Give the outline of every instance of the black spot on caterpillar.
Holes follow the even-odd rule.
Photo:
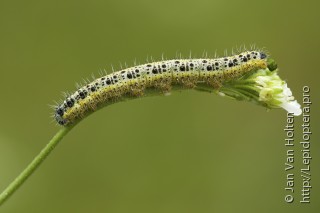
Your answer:
[[[224,82],[240,78],[247,73],[253,70],[264,69],[267,67],[267,56],[264,52],[256,51],[247,51],[239,54],[227,57],[212,59],[177,59],[154,62],[136,66],[119,71],[94,80],[94,81],[80,88],[75,92],[67,97],[62,103],[55,107],[54,117],[58,124],[63,125],[71,124],[84,117],[90,112],[94,111],[101,105],[105,103],[118,101],[124,96],[138,97],[143,96],[146,90],[156,90],[162,93],[168,93],[172,87],[177,86],[188,89],[196,88],[200,84],[212,89],[218,89],[222,86]]]

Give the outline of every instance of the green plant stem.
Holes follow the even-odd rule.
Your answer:
[[[49,142],[41,151],[24,170],[17,176],[13,182],[9,184],[5,190],[0,194],[0,206],[24,183],[31,175],[40,165],[46,158],[57,145],[61,140],[75,125],[75,124],[60,129]]]
[[[61,128],[41,151],[29,164],[15,179],[14,181],[10,183],[7,187],[0,195],[0,206],[23,184],[40,165],[57,145],[68,132],[82,120],[86,117],[93,113],[95,111],[91,111],[81,119],[80,119],[74,123],[67,126]],[[103,104],[95,110],[99,110],[106,106],[110,105],[114,103],[123,101],[123,102],[137,98],[133,96],[127,96],[129,97],[124,96],[116,101],[106,102],[108,103]],[[151,89],[148,91],[146,91],[146,96],[151,97],[152,97],[159,94],[155,89]]]
[[[81,119],[80,119],[74,123],[67,126],[61,128],[41,151],[31,162],[16,178],[13,182],[11,182],[8,186],[0,195],[0,206],[23,184],[40,165],[57,145],[68,132],[82,120],[86,117],[93,113],[95,111],[91,111]],[[103,104],[95,110],[99,110],[106,106],[119,102],[123,101],[123,102],[137,98],[133,96],[127,96],[129,97],[123,96],[125,97],[120,98],[116,101],[106,102],[108,103]],[[146,96],[151,97],[152,97],[159,94],[156,89],[151,89],[148,91],[146,91]]]

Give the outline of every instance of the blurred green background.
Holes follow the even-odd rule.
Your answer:
[[[1,191],[18,175],[59,129],[50,117],[52,110],[47,106],[62,98],[61,91],[73,91],[76,83],[104,69],[110,72],[112,63],[119,70],[119,63],[131,65],[135,59],[143,64],[148,56],[159,60],[163,54],[168,58],[174,58],[177,52],[185,56],[192,55],[200,57],[205,50],[213,57],[216,50],[220,54],[237,46],[255,44],[259,47],[266,47],[280,67],[280,75],[284,78],[301,104],[303,85],[311,86],[312,104],[312,180],[311,205],[300,205],[301,183],[299,171],[302,165],[299,141],[301,137],[301,117],[296,118],[295,203],[290,205],[284,202],[285,175],[284,166],[286,154],[284,127],[286,123],[286,113],[283,109],[267,112],[264,108],[248,103],[235,101],[209,94],[192,91],[185,91],[166,97],[145,98],[113,105],[93,114],[73,129],[28,181],[0,208],[0,212],[159,212],[318,212],[320,206],[319,135],[316,131],[319,127],[319,70],[320,28],[319,1],[218,1],[208,0],[186,1],[148,1],[144,0],[128,1],[42,1],[38,0],[22,1],[0,0],[0,87],[1,91],[0,154],[0,187]]]

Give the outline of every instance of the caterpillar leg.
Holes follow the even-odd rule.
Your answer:
[[[155,88],[160,90],[161,92],[165,94],[170,92],[171,90],[171,83],[172,83],[171,79],[165,78],[159,78],[155,80],[154,81],[154,86]]]

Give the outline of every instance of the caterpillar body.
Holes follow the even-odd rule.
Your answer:
[[[145,91],[149,89],[157,90],[163,93],[168,93],[174,85],[189,89],[194,88],[201,84],[205,85],[209,88],[218,89],[227,81],[239,78],[249,72],[253,70],[263,69],[267,67],[267,56],[264,52],[258,51],[246,51],[239,54],[227,57],[211,59],[177,59],[154,62],[127,68],[99,78],[88,84],[80,88],[75,92],[67,97],[63,102],[55,107],[54,117],[58,124],[63,125],[71,124],[87,115],[87,113],[95,110],[104,103],[111,102],[115,102],[123,96],[128,96],[136,97],[143,96]]]

